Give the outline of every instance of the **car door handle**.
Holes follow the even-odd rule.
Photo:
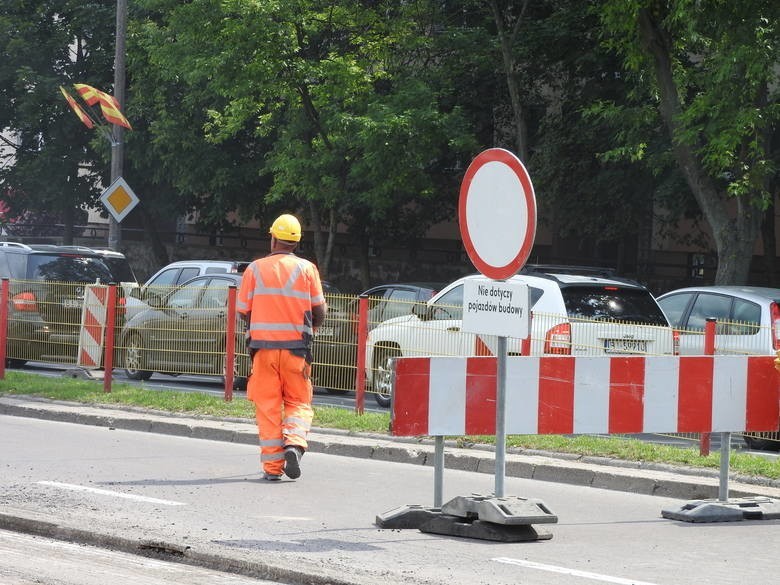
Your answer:
[[[452,326],[447,328],[447,331],[458,332],[460,331],[460,327],[456,326]]]

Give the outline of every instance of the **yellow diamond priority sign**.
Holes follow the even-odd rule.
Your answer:
[[[121,222],[125,217],[139,202],[138,198],[123,178],[119,177],[104,191],[100,198],[101,201],[117,222]]]

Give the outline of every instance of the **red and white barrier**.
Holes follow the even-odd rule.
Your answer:
[[[513,357],[507,358],[506,399],[506,430],[507,434],[684,433],[758,431],[777,430],[779,405],[777,373],[771,356],[545,357]],[[391,432],[396,436],[496,435],[496,357],[425,357],[421,358],[400,358],[396,360]]]
[[[106,326],[108,291],[108,287],[104,285],[89,285],[85,288],[79,344],[77,365],[89,368],[100,368],[102,364],[104,337]]]

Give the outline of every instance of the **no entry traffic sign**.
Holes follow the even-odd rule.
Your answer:
[[[534,190],[529,176],[521,161],[512,153],[504,149],[494,148],[483,151],[470,164],[461,185],[459,201],[459,225],[462,239],[469,258],[480,273],[495,280],[505,280],[515,274],[527,261],[534,242],[536,230],[536,203]]]

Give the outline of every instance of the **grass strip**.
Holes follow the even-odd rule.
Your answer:
[[[229,402],[220,397],[203,393],[151,389],[114,382],[111,393],[105,393],[101,382],[62,377],[51,377],[12,371],[6,373],[5,379],[0,380],[0,395],[30,395],[56,400],[98,405],[126,405],[160,411],[206,416],[238,418],[254,421],[254,405],[241,395]],[[588,435],[567,436],[555,435],[509,435],[506,443],[508,449],[533,450],[561,453],[717,469],[720,464],[720,453],[712,453],[704,458],[699,453],[698,444],[693,441],[690,447],[675,447],[618,436],[605,437]],[[315,406],[314,425],[321,428],[330,428],[356,432],[389,434],[390,413],[366,413],[360,415],[351,410],[339,408]],[[780,479],[780,459],[769,459],[751,454],[731,452],[730,469],[734,473],[771,479]],[[449,438],[461,446],[466,447],[478,444],[495,445],[495,436],[463,436]]]

